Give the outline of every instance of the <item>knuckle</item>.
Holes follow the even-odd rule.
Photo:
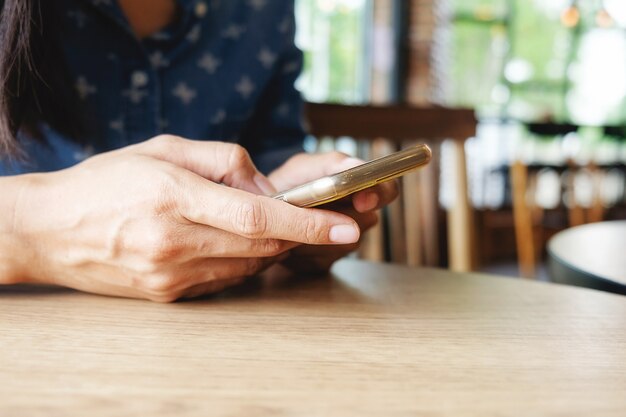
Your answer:
[[[323,224],[314,216],[310,216],[304,220],[303,225],[304,235],[307,243],[321,243],[327,241],[327,236],[325,232],[325,228]]]
[[[262,239],[257,241],[256,246],[256,252],[262,256],[266,256],[270,257],[280,255],[284,250],[285,245],[282,241],[275,239]]]
[[[176,136],[167,134],[163,134],[153,138],[146,142],[146,146],[150,153],[151,154],[156,156],[159,158],[166,158],[173,154],[179,154],[181,146],[185,140],[183,138]]]
[[[268,219],[263,206],[260,200],[256,198],[253,198],[239,205],[238,205],[234,211],[232,218],[234,231],[239,234],[245,237],[253,239],[261,238],[266,234],[268,226]]]
[[[180,256],[183,250],[180,240],[171,229],[160,224],[158,224],[152,227],[146,236],[145,246],[145,255],[147,260],[154,264],[159,265],[173,260]]]
[[[248,152],[245,148],[238,144],[231,144],[230,151],[228,161],[228,166],[234,170],[243,168],[251,165],[251,160],[250,156]]]
[[[163,150],[167,150],[174,146],[176,146],[181,139],[177,137],[172,135],[162,134],[155,137],[149,141],[150,144]]]
[[[167,211],[169,211],[178,205],[180,200],[179,197],[182,182],[176,172],[171,172],[167,169],[163,169],[156,179],[155,177],[152,182],[152,199],[154,211],[157,214],[162,214]]]
[[[177,294],[176,292],[177,280],[176,276],[170,273],[154,273],[143,279],[141,289],[150,297],[169,298],[173,297],[176,298]]]
[[[259,258],[248,258],[245,262],[244,274],[247,276],[253,275],[259,272],[263,267],[265,263],[264,263],[263,259]]]

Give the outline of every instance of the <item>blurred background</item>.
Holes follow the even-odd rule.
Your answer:
[[[626,131],[626,0],[296,0],[298,25],[297,42],[305,55],[305,68],[298,85],[308,102],[359,105],[461,108],[472,110],[476,120],[475,132],[462,141],[462,154],[454,153],[453,140],[422,138],[435,149],[439,161],[432,166],[437,172],[425,179],[437,189],[421,199],[436,199],[435,210],[417,224],[437,225],[418,245],[399,244],[394,229],[409,235],[425,232],[411,229],[407,214],[414,210],[406,198],[385,212],[382,228],[375,232],[378,249],[365,248],[361,256],[375,259],[450,267],[450,248],[457,236],[451,232],[450,209],[460,186],[467,187],[469,235],[459,237],[472,260],[460,269],[482,270],[517,276],[542,277],[545,243],[555,232],[574,225],[601,220],[626,218],[625,197]],[[318,136],[307,141],[310,150],[337,149],[366,158],[390,151],[398,145],[384,145],[384,139],[367,138],[367,149],[360,145],[360,138],[335,137],[331,139]],[[464,170],[466,184],[455,183],[459,169]],[[464,163],[455,162],[454,158],[463,157]],[[418,131],[410,139],[421,138]],[[412,257],[410,250],[422,252]],[[423,208],[416,215],[425,216]]]

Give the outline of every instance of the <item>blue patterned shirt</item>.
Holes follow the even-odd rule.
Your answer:
[[[55,0],[62,16],[62,51],[81,104],[88,114],[91,128],[85,145],[78,145],[46,126],[42,127],[44,142],[40,143],[20,133],[20,143],[30,158],[23,162],[0,161],[0,175],[57,170],[71,166],[91,155],[143,141],[163,132],[193,139],[237,142],[246,147],[261,170],[268,172],[290,156],[302,150],[304,134],[301,117],[303,100],[293,85],[302,67],[302,55],[294,44],[295,25],[293,0],[177,0],[180,11],[175,23],[148,38],[140,40],[135,36],[116,0]]]

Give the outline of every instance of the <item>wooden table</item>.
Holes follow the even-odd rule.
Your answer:
[[[168,305],[87,295],[61,289],[10,287],[0,288],[0,416],[379,416],[626,416],[626,298],[612,294],[546,283],[368,263],[347,260],[337,263],[331,279],[290,279],[278,276],[256,281],[217,297]]]
[[[626,295],[626,221],[608,221],[588,224],[571,228],[558,233],[549,240],[548,247],[548,262],[551,278],[557,282],[609,291]]]

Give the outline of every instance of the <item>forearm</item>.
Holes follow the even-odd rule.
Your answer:
[[[32,175],[21,175],[23,176],[4,177],[0,177],[0,284],[7,284],[23,282],[28,279],[27,267],[31,261],[29,248],[20,232],[18,207],[21,196],[31,180]]]

